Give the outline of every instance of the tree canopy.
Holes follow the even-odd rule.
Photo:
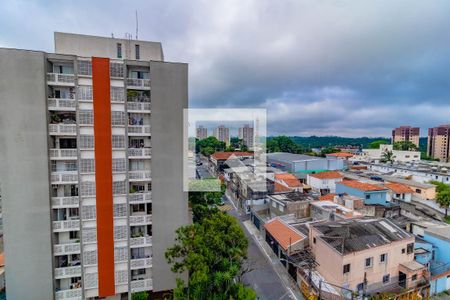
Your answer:
[[[369,149],[378,149],[381,147],[379,146],[383,144],[387,144],[390,142],[386,140],[375,140],[377,141],[370,142],[368,145]]]
[[[212,154],[217,151],[224,151],[226,146],[225,142],[220,142],[222,141],[217,140],[217,138],[213,136],[209,136],[209,137],[200,140],[196,139],[196,151],[201,153],[206,156],[208,156]]]
[[[267,142],[266,149],[267,147],[267,152],[271,153],[276,152],[286,152],[299,154],[304,152],[304,151],[303,147],[298,144],[297,144],[290,138],[286,136],[279,136],[269,139]]]
[[[395,150],[412,151],[418,151],[419,149],[415,144],[410,141],[398,141],[400,142],[395,142],[393,145],[393,149]]]
[[[177,236],[175,245],[167,250],[165,254],[167,260],[172,266],[172,271],[177,273],[188,272],[189,280],[187,289],[183,280],[178,279],[178,285],[174,292],[174,299],[255,299],[256,295],[253,290],[233,281],[238,277],[243,262],[246,258],[247,254],[248,242],[237,220],[231,216],[221,212],[216,212],[193,224],[179,228],[176,232]]]

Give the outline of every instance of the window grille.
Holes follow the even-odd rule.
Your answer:
[[[93,97],[92,86],[79,86],[78,89],[78,99],[81,100],[93,100]]]
[[[83,60],[79,60],[78,63],[78,74],[80,75],[84,75],[91,76],[92,74],[92,65],[91,61]]]
[[[80,173],[94,173],[95,171],[95,160],[93,159],[81,159],[80,162]]]
[[[95,182],[90,182],[86,181],[88,182],[81,182],[80,185],[80,195],[83,196],[95,196],[96,190],[95,186]]]
[[[79,144],[81,149],[93,149],[94,147],[94,136],[82,135],[80,135],[79,140]],[[113,137],[114,139],[114,136]]]
[[[94,288],[98,286],[98,274],[96,273],[85,273],[84,276],[84,287],[87,288]]]
[[[128,248],[126,247],[121,247],[119,248],[115,248],[114,251],[114,261],[116,262],[127,261],[128,259]]]
[[[97,240],[96,228],[85,228],[84,227],[82,236],[83,242],[84,243],[89,243],[96,242]]]
[[[121,111],[112,111],[111,114],[111,123],[114,127],[114,125],[119,126],[124,126],[126,123],[126,117],[125,112]]]
[[[115,149],[121,149],[125,148],[125,136],[121,135],[112,135],[112,148]]]
[[[82,206],[82,219],[85,220],[95,220],[96,218],[96,206],[94,205],[91,205],[87,206]]]
[[[116,77],[123,78],[124,76],[124,65],[121,63],[115,63],[111,62],[110,65],[110,76],[112,77]]]
[[[125,194],[126,192],[125,185],[125,181],[116,181],[114,182],[113,183],[113,194]]]
[[[126,159],[120,158],[113,158],[112,163],[112,171],[115,172],[125,172],[126,170]]]
[[[115,271],[115,284],[123,284],[128,282],[128,271],[126,270]]]
[[[93,111],[91,110],[80,110],[78,113],[78,121],[80,125],[93,125],[94,120]]]
[[[111,99],[111,101],[122,102],[124,102],[124,88],[120,87],[111,87],[110,95]]]
[[[97,264],[97,251],[95,250],[93,251],[89,251],[83,252],[83,265],[93,265]]]
[[[126,217],[127,215],[127,204],[114,204],[114,217]]]
[[[114,229],[114,240],[123,240],[127,239],[128,235],[127,237],[128,226],[115,226]]]

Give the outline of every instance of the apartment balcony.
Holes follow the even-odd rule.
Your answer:
[[[128,148],[128,158],[131,159],[144,159],[151,158],[151,148]]]
[[[49,124],[49,134],[52,135],[71,136],[75,136],[77,135],[76,124]]]
[[[80,229],[80,220],[66,220],[62,221],[53,221],[53,232],[62,232],[75,231],[79,231]]]
[[[82,298],[82,289],[80,288],[75,288],[77,289],[72,289],[57,291],[55,293],[55,299],[58,300],[81,300]]]
[[[153,288],[152,283],[152,279],[142,279],[140,280],[135,280],[131,281],[131,292],[138,292],[152,290]]]
[[[149,125],[128,125],[128,135],[131,136],[149,136],[151,133],[151,126]]]
[[[78,208],[79,206],[79,197],[77,196],[67,196],[65,197],[52,197],[52,207],[53,209],[68,208]]]
[[[81,266],[70,266],[72,267],[67,267],[55,268],[55,279],[59,279],[75,277],[81,277]]]
[[[67,99],[53,98],[49,98],[48,101],[48,110],[53,111],[76,111],[76,100],[74,99]]]
[[[129,171],[129,180],[134,182],[145,181],[150,181],[151,179],[151,172],[149,171],[139,170],[141,171]]]
[[[126,80],[127,88],[136,89],[150,90],[150,79],[143,79],[127,78]]]
[[[130,262],[130,268],[131,270],[147,268],[151,268],[152,266],[152,258],[139,258],[137,259],[131,259]]]
[[[130,240],[130,248],[132,248],[147,247],[152,246],[152,236],[143,236],[139,237],[131,237]]]
[[[51,175],[51,183],[54,184],[74,184],[78,183],[78,175],[77,171],[66,171],[64,172],[52,172]]]
[[[65,86],[75,86],[75,75],[73,74],[52,73],[47,73],[47,83],[48,85]]]
[[[80,244],[79,242],[77,243],[57,244],[53,246],[54,251],[54,255],[63,255],[80,254]]]
[[[150,102],[127,102],[127,110],[128,112],[145,113],[150,113],[151,111],[151,109]]]
[[[129,203],[131,204],[150,203],[152,199],[152,195],[151,190],[150,192],[140,193],[139,192],[135,193],[130,193],[128,196]]]
[[[129,217],[129,220],[130,226],[135,226],[148,225],[152,224],[152,215],[148,215],[144,214],[145,215],[133,215]]]
[[[55,160],[75,160],[78,158],[77,155],[77,149],[50,149],[50,159]]]

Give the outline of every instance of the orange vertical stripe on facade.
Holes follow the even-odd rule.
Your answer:
[[[112,157],[112,141],[111,118],[110,89],[109,59],[92,57],[93,100],[94,126],[95,156],[96,206],[98,255],[98,277],[99,297],[103,297],[110,296],[115,294],[114,244],[113,205]]]

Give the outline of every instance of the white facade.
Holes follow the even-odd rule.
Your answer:
[[[380,149],[363,149],[361,155],[355,156],[351,159],[353,160],[376,161],[380,161],[383,157],[383,153],[388,151],[392,151],[393,155],[392,157],[394,161],[402,162],[406,162],[419,161],[421,156],[420,151],[409,151],[393,150],[393,145],[380,145]]]
[[[307,184],[310,185],[313,190],[319,192],[323,190],[328,190],[329,193],[335,193],[336,189],[336,182],[338,182],[342,181],[342,178],[322,179],[317,178],[308,174],[307,177]]]

